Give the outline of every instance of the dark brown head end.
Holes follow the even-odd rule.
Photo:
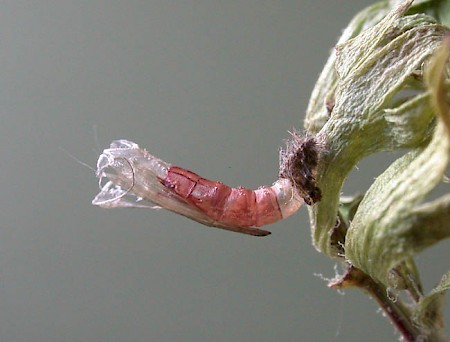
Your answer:
[[[321,199],[321,192],[316,183],[316,176],[318,163],[321,155],[324,149],[324,144],[315,136],[304,134],[294,130],[290,132],[291,138],[286,141],[286,150],[280,150],[280,178],[286,178],[291,180],[299,193],[304,199],[306,204],[311,205],[317,202]]]

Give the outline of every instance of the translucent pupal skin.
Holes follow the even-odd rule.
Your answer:
[[[97,163],[97,174],[101,183],[104,178],[109,179],[91,203],[107,208],[120,207],[133,207],[164,208],[185,216],[206,225],[256,236],[265,236],[271,232],[256,228],[265,225],[273,223],[289,216],[299,209],[303,201],[288,179],[279,179],[270,187],[263,186],[254,191],[243,187],[232,188],[220,182],[207,180],[194,173],[183,168],[171,165],[153,156],[136,144],[125,140],[112,141],[109,149],[104,150]]]

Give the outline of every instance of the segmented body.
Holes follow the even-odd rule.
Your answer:
[[[230,226],[253,227],[258,227],[275,222],[283,218],[276,196],[275,191],[269,187],[262,187],[256,190],[253,190],[242,187],[232,188],[220,182],[208,180],[188,170],[178,167],[170,167],[167,176],[164,180],[164,184],[172,189],[176,193],[190,202],[204,212],[214,220]]]
[[[188,217],[201,223],[207,225],[257,236],[263,236],[271,233],[256,227],[270,224],[287,217],[294,213],[304,202],[288,179],[280,178],[271,187],[264,186],[254,190],[242,187],[232,188],[220,182],[208,180],[194,173],[183,168],[171,165],[153,156],[134,143],[122,140],[112,142],[110,149],[104,150],[97,163],[97,174],[100,179],[107,177],[109,181],[101,188],[101,192],[93,199],[93,204],[105,207],[146,207],[157,208],[162,207]]]

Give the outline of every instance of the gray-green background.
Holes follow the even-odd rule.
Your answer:
[[[371,1],[234,1],[200,0],[122,1],[17,0],[0,2],[0,151],[1,161],[0,184],[0,341],[385,341],[397,339],[393,329],[377,310],[377,306],[362,293],[350,290],[342,294],[328,288],[319,275],[334,277],[333,263],[312,248],[306,209],[269,228],[274,233],[268,238],[255,238],[203,226],[165,211],[121,209],[109,210],[92,207],[90,201],[98,191],[95,173],[71,159],[60,147],[94,167],[98,154],[114,139],[125,138],[136,142],[161,158],[234,186],[255,187],[275,181],[278,169],[278,150],[291,127],[301,127],[311,89],[336,39],[353,14]],[[365,189],[392,157],[387,155],[367,161],[349,177],[346,194]],[[448,265],[448,245],[442,245],[419,259],[429,278],[426,283],[429,288]]]

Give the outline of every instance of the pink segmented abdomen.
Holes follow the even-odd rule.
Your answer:
[[[283,218],[275,191],[269,187],[260,187],[257,191],[242,187],[232,188],[220,182],[208,180],[190,171],[176,166],[173,166],[168,169],[167,175],[163,181],[164,185],[170,188],[176,193],[190,202],[215,221],[220,222],[226,226],[257,227],[273,223]]]

